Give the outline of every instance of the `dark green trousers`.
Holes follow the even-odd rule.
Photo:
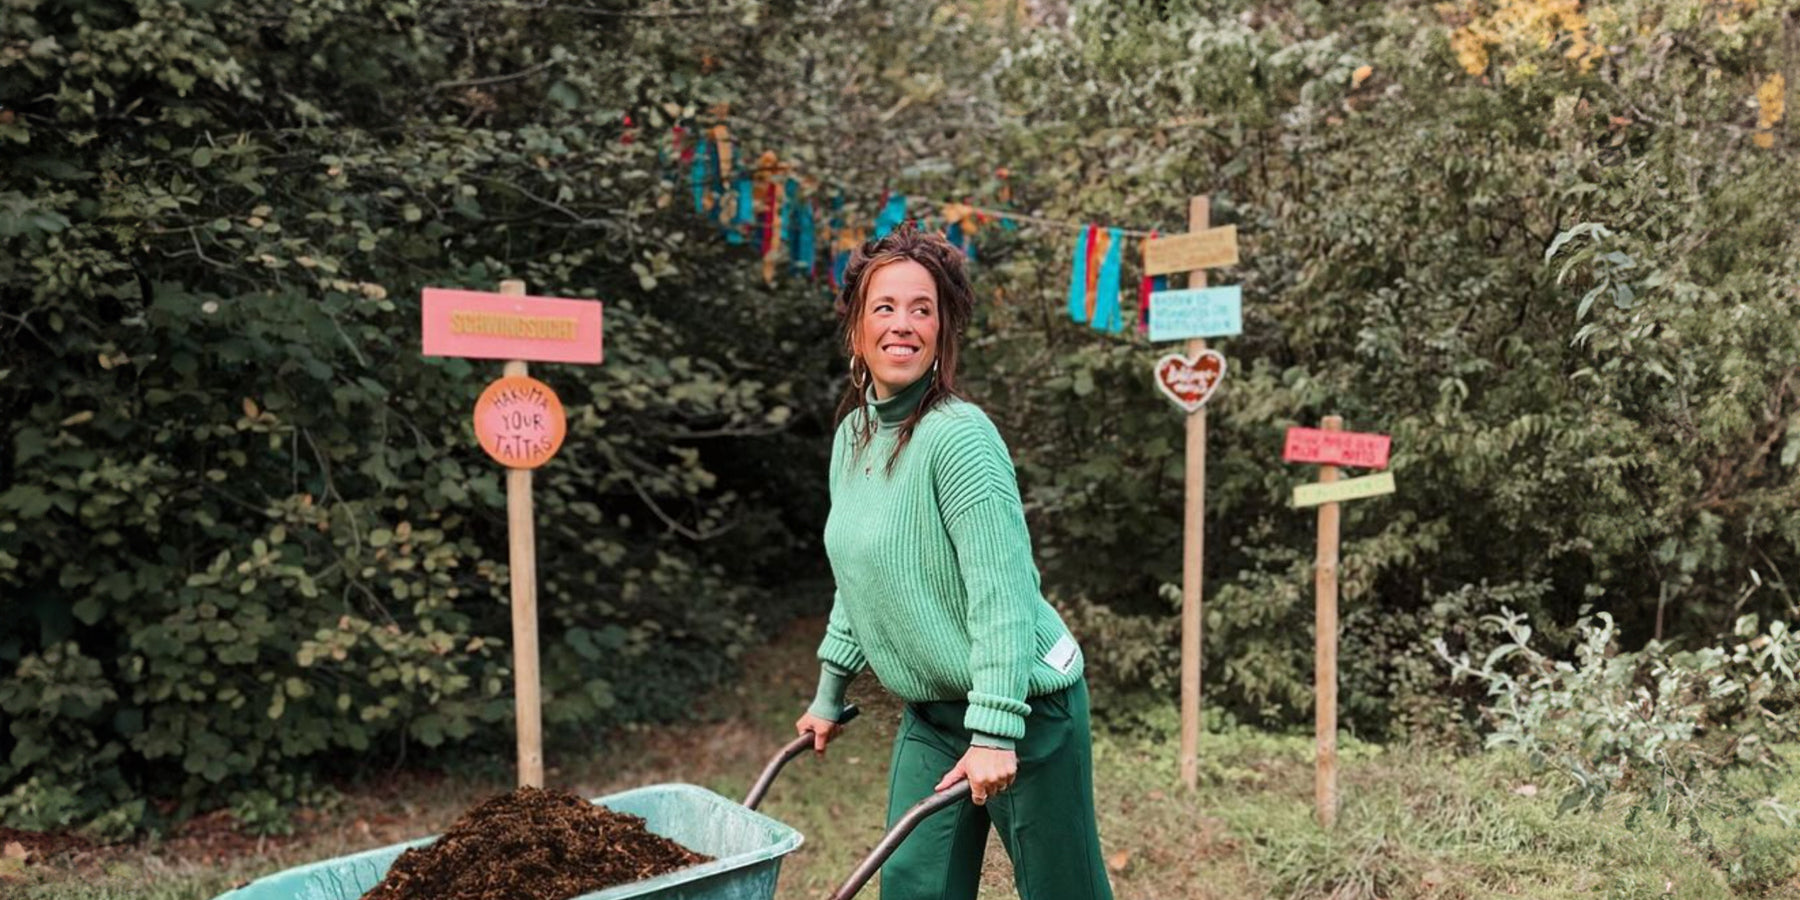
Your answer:
[[[1031,698],[1025,737],[1017,743],[1018,772],[1013,786],[979,806],[968,800],[923,821],[882,868],[881,900],[971,900],[976,897],[990,825],[996,829],[1013,865],[1017,889],[1022,900],[1112,900],[1097,833],[1093,795],[1088,693],[1084,679],[1061,691]],[[890,827],[908,808],[926,797],[970,747],[971,734],[961,725],[968,704],[961,702],[907,704],[892,755],[888,817]]]

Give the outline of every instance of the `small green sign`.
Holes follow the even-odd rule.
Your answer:
[[[1338,502],[1390,494],[1395,491],[1395,481],[1392,472],[1384,472],[1379,474],[1327,483],[1306,484],[1294,488],[1293,505],[1297,508],[1309,507],[1331,502]]]

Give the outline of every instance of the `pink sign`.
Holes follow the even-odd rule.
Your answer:
[[[1381,469],[1388,465],[1391,441],[1390,436],[1385,435],[1325,430],[1293,426],[1287,433],[1283,457],[1286,462],[1293,462]]]
[[[425,288],[422,298],[423,355],[493,359],[596,364],[602,362],[602,305],[599,301],[519,296],[460,290]]]

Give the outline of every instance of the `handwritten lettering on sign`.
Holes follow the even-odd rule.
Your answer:
[[[1209,288],[1154,292],[1150,296],[1149,336],[1152,341],[1159,341],[1232,336],[1242,334],[1242,290],[1240,285]]]
[[[474,423],[478,442],[491,457],[509,468],[530,469],[539,467],[553,457],[562,444],[566,433],[566,416],[560,400],[547,385],[530,377],[509,376],[494,381],[483,392],[476,405]]]
[[[1287,432],[1283,458],[1287,462],[1306,463],[1378,469],[1387,468],[1392,437],[1386,435],[1348,432],[1299,427],[1292,427]]]
[[[510,360],[596,364],[602,361],[602,305],[599,301],[521,296],[426,287],[421,296],[423,355]]]
[[[1191,233],[1145,240],[1143,247],[1144,274],[1155,275],[1237,265],[1239,260],[1236,226],[1224,226]]]
[[[1384,472],[1379,474],[1327,483],[1320,483],[1301,485],[1295,488],[1293,494],[1293,507],[1301,508],[1395,493],[1395,480],[1392,472]]]
[[[1191,415],[1202,408],[1218,388],[1225,374],[1226,365],[1224,355],[1209,349],[1192,358],[1176,354],[1165,355],[1156,362],[1154,371],[1157,385],[1175,404]]]

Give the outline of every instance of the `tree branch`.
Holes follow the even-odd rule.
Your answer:
[[[507,82],[525,78],[543,71],[556,64],[558,60],[551,60],[518,72],[490,77],[439,82],[433,85],[431,90],[435,91],[454,88],[482,86]]]

